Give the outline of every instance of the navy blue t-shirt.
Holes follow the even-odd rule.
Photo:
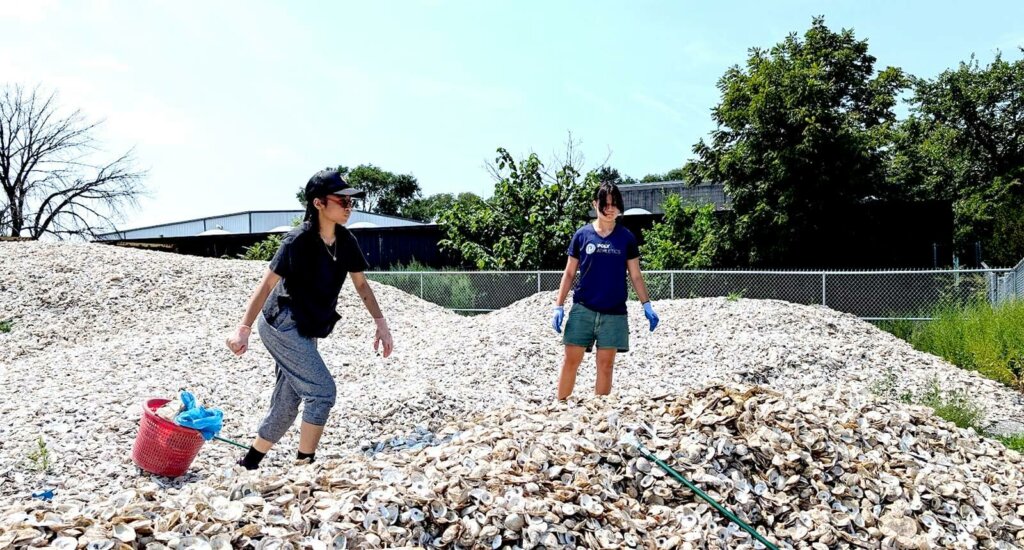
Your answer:
[[[580,277],[573,293],[573,301],[599,313],[612,314],[626,314],[627,286],[626,278],[628,261],[639,257],[638,244],[633,234],[627,229],[617,224],[608,236],[601,237],[592,224],[588,223],[574,234],[567,251],[568,255],[579,260]]]

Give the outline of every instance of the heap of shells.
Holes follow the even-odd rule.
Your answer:
[[[757,544],[655,468],[641,476],[629,468],[647,468],[635,451],[618,443],[623,431],[635,432],[652,449],[779,544],[876,547],[880,544],[962,547],[1016,545],[1015,518],[1020,517],[1019,457],[996,441],[954,427],[920,409],[878,399],[880,385],[891,395],[923,391],[934,383],[944,391],[967,390],[984,412],[987,430],[1024,433],[1024,400],[1020,393],[923,353],[847,313],[775,301],[708,299],[655,301],[663,323],[651,334],[637,303],[630,303],[631,351],[617,358],[612,398],[593,399],[594,361],[588,355],[569,403],[553,402],[563,348],[548,319],[554,293],[541,293],[484,316],[464,317],[383,284],[372,285],[395,335],[396,351],[387,360],[372,351],[373,322],[350,286],[344,287],[338,309],[344,319],[319,346],[338,386],[338,402],[312,466],[295,466],[296,429],[273,449],[256,475],[235,468],[240,449],[216,441],[205,444],[186,476],[171,480],[142,474],[129,458],[144,399],[192,391],[203,406],[225,410],[224,436],[247,445],[266,409],[274,383],[273,361],[254,334],[244,357],[233,357],[222,342],[239,317],[266,263],[191,257],[86,244],[2,243],[0,247],[0,321],[12,321],[0,336],[0,546],[154,544],[202,548],[206,545],[432,545],[448,538],[451,545],[736,546]],[[547,481],[514,466],[515,475],[500,475],[490,468],[527,452],[548,455],[545,471],[562,467]],[[800,448],[814,425],[825,430],[823,451],[769,453],[767,449]],[[881,474],[899,479],[909,507],[882,498]],[[589,440],[597,451],[563,450],[562,436]],[[492,521],[502,509],[523,519],[519,530]],[[415,477],[438,497],[418,501],[410,484]],[[486,488],[493,504],[485,505],[458,491]],[[820,531],[826,509],[842,523],[841,529]],[[821,485],[849,493],[824,502]],[[699,416],[684,410],[723,396]],[[434,499],[446,507],[437,518],[428,513]],[[546,502],[543,514],[526,508],[524,502]],[[54,491],[49,503],[30,496],[42,490]],[[576,478],[592,480],[589,490],[573,489]],[[631,497],[627,484],[650,484]],[[756,397],[741,401],[734,384]],[[332,501],[348,511],[329,514]]]
[[[650,451],[781,548],[1015,548],[1024,543],[1024,476],[1020,455],[935,418],[925,409],[863,399],[841,392],[822,398],[819,393],[790,399],[764,388],[731,385],[706,387],[680,395],[598,399],[496,411],[444,427],[451,441],[435,446],[297,467],[268,476],[232,470],[175,491],[162,491],[157,483],[140,475],[135,486],[100,501],[69,499],[61,504],[28,502],[9,507],[0,517],[0,544],[103,548],[132,544],[154,548],[345,548],[415,546],[428,547],[755,548],[761,545],[624,441],[632,434]]]

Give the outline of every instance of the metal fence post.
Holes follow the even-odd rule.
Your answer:
[[[674,299],[674,278],[675,272],[673,271],[671,272],[670,273],[670,299]]]
[[[537,278],[537,293],[541,292],[541,274],[539,269],[536,274]]]
[[[422,272],[421,272],[419,277],[420,281],[420,288],[419,297],[424,300],[424,280],[423,282],[424,277]]]
[[[822,305],[826,307],[826,273],[822,271],[821,277],[822,275]]]
[[[993,271],[987,271],[985,277],[988,295],[990,304],[994,306],[998,301],[998,281],[997,277]]]

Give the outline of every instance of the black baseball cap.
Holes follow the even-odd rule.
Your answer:
[[[314,198],[321,197],[331,194],[349,196],[355,198],[362,198],[366,194],[361,190],[351,187],[343,174],[335,169],[326,169],[320,171],[313,175],[307,183],[305,189],[305,196],[307,201],[312,201]]]

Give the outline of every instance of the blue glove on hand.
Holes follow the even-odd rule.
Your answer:
[[[643,306],[645,317],[650,321],[650,331],[654,331],[659,322],[659,317],[654,311],[650,302],[643,302]]]
[[[564,318],[564,306],[555,306],[553,309],[553,314],[552,325],[556,333],[561,333],[562,329],[562,325]]]

